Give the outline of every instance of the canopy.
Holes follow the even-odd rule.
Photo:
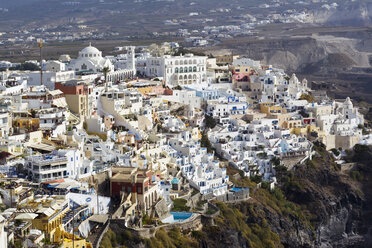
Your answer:
[[[39,214],[29,213],[23,213],[15,217],[16,220],[30,220],[35,219],[38,215]]]

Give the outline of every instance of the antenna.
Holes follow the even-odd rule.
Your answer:
[[[41,37],[39,40],[38,38],[38,44],[40,51],[40,85],[43,85],[43,75],[42,60],[42,51],[43,41]]]

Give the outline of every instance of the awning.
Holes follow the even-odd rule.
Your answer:
[[[54,188],[58,186],[60,184],[50,184],[46,187],[49,188]]]
[[[37,216],[38,218],[38,214],[30,213],[23,213],[15,217],[16,220],[31,220],[36,218]]]
[[[48,184],[61,183],[65,181],[64,179],[58,179],[56,180],[49,181],[47,182],[43,182],[43,184]]]
[[[55,150],[55,147],[51,145],[41,143],[39,144],[30,144],[26,145],[30,148],[32,148],[38,150],[44,151],[51,152]]]

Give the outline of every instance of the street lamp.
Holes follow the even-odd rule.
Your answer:
[[[43,39],[41,38],[39,39],[38,40],[38,46],[40,50],[40,85],[43,85],[43,75],[42,60],[42,53]]]

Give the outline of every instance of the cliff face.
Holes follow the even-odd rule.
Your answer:
[[[368,234],[371,224],[368,220],[370,213],[366,211],[365,206],[367,199],[362,193],[364,182],[357,182],[350,177],[349,172],[344,173],[334,164],[333,159],[323,148],[319,147],[319,157],[304,165],[299,166],[292,172],[279,172],[279,182],[278,186],[287,198],[284,200],[277,197],[279,190],[269,193],[266,189],[261,189],[253,193],[254,201],[241,203],[229,207],[233,209],[238,209],[244,220],[244,224],[235,225],[231,215],[222,209],[223,222],[217,222],[217,227],[203,229],[209,235],[203,240],[202,247],[250,247],[368,247]],[[247,236],[244,225],[248,225],[259,240],[272,240],[271,246],[263,245],[259,242],[252,243],[252,237]],[[274,234],[271,238],[262,236],[256,227],[265,228]],[[279,243],[275,243],[275,235],[280,239]],[[274,204],[277,199],[283,202]]]

